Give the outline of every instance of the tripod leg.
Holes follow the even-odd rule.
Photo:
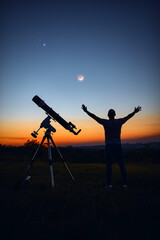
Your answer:
[[[53,172],[52,159],[51,146],[50,148],[49,136],[47,136],[48,149],[49,163],[50,168],[51,180],[52,187],[54,190],[54,179]]]
[[[74,183],[75,180],[73,176],[66,163],[64,160],[64,159],[56,145],[51,136],[50,135],[50,139],[52,143],[59,155],[64,165],[72,180]]]
[[[34,162],[34,160],[40,148],[45,140],[46,136],[44,136],[42,140],[35,153],[32,159],[28,168],[26,172],[26,176],[27,176],[30,169]]]

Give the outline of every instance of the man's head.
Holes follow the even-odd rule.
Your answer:
[[[114,118],[116,114],[114,110],[112,109],[111,108],[108,112],[108,115],[109,119],[114,119]]]

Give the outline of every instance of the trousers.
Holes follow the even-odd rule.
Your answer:
[[[118,161],[118,164],[120,168],[122,179],[124,185],[127,185],[128,182],[127,177],[127,172],[125,166],[124,160],[123,153],[122,149],[121,144],[106,144],[105,149],[106,166],[106,171],[107,183],[108,185],[112,184],[112,164],[113,156],[115,155]]]

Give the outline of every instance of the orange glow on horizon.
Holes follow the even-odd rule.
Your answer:
[[[57,131],[52,135],[53,139],[58,146],[80,145],[95,144],[104,144],[105,137],[104,136],[104,130],[102,126],[98,124],[93,120],[89,118],[85,119],[73,120],[78,129],[81,128],[82,130],[79,135],[75,135],[71,133],[56,122],[50,122],[55,127]],[[144,140],[150,137],[151,141],[156,139],[156,141],[160,141],[160,126],[159,122],[160,116],[145,116],[137,115],[130,120],[122,127],[122,133],[121,135],[122,141],[133,140],[139,139]],[[27,121],[1,121],[0,144],[5,145],[13,145],[17,146],[22,145],[28,140],[35,140],[31,135],[32,131],[38,129],[41,121],[36,120],[35,122]],[[37,141],[40,143],[44,135],[45,129],[41,129],[38,134]]]

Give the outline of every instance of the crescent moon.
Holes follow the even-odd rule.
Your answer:
[[[84,76],[82,75],[78,75],[77,77],[79,81],[83,81],[84,80]]]

